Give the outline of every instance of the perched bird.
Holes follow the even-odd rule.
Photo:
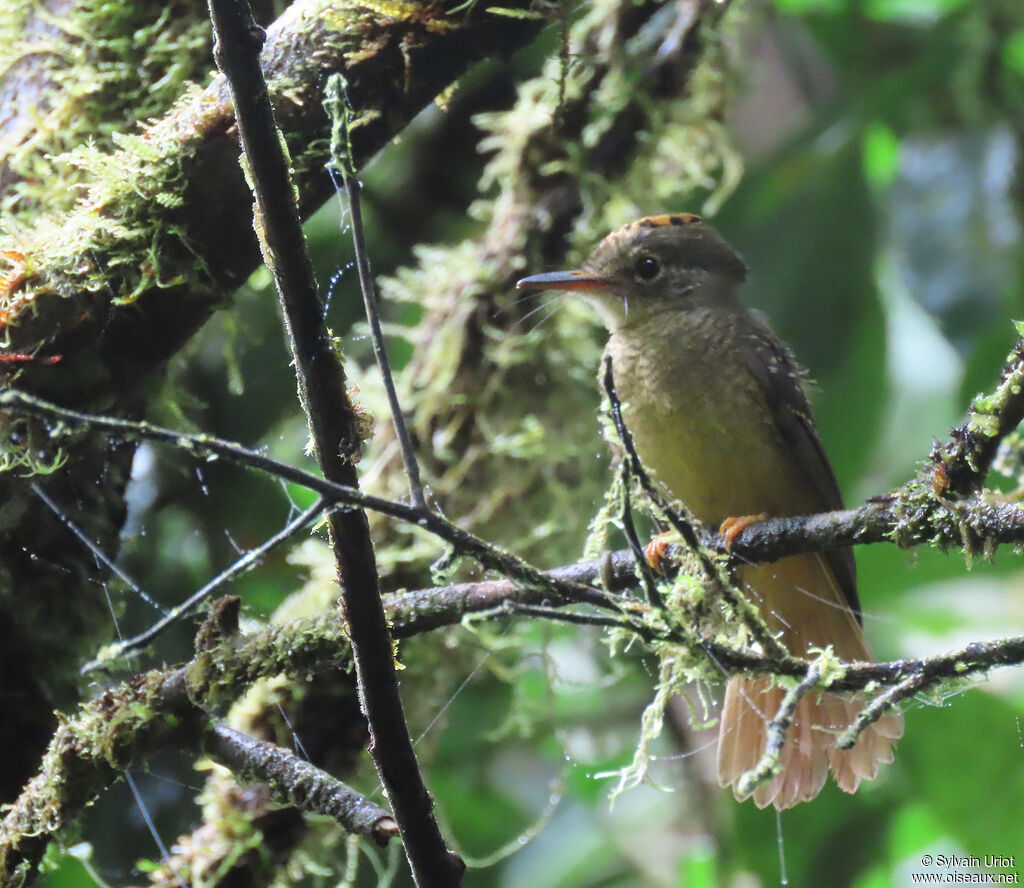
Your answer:
[[[803,386],[804,373],[763,317],[741,306],[738,293],[747,273],[744,263],[716,231],[691,213],[644,217],[606,236],[579,270],[535,275],[518,281],[518,288],[578,291],[590,300],[610,334],[606,348],[625,419],[642,462],[671,496],[683,502],[698,519],[735,532],[758,517],[798,515],[843,508],[837,482],[817,432]],[[739,569],[739,580],[770,628],[795,656],[830,645],[843,660],[873,660],[862,631],[853,551],[844,549],[821,554],[805,554]],[[781,772],[752,792],[756,804],[784,809],[817,796],[830,768],[840,788],[850,793],[893,758],[892,745],[903,733],[902,717],[889,713],[865,731],[851,750],[836,749],[836,734],[849,726],[864,705],[860,696],[812,691],[799,702],[780,757]],[[736,783],[758,763],[766,744],[765,726],[777,711],[785,692],[766,679],[734,676],[728,681],[720,722],[718,753],[719,782],[741,797]]]

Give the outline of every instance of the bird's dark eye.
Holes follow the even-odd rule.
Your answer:
[[[652,281],[658,277],[662,271],[661,263],[652,256],[646,255],[637,258],[633,265],[633,271],[637,279],[641,281],[648,282]]]

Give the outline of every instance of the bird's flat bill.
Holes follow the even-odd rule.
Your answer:
[[[574,270],[544,273],[530,276],[519,280],[516,284],[516,289],[535,290],[559,290],[576,291],[601,289],[607,286],[608,282],[606,278],[581,271]]]

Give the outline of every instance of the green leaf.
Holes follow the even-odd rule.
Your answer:
[[[937,21],[957,9],[967,4],[970,0],[866,0],[862,10],[867,17],[880,21],[913,24],[929,24]]]
[[[1024,27],[1015,31],[1005,42],[1002,49],[1002,61],[1004,65],[1019,76],[1024,78]]]
[[[968,854],[1004,853],[1020,847],[1019,822],[1019,801],[1024,793],[1024,772],[1020,768],[1020,745],[1019,708],[983,690],[973,690],[948,700],[942,708],[924,706],[908,711],[906,733],[896,753],[914,791],[914,795],[938,827]],[[922,840],[926,830],[923,826],[909,837],[915,844]],[[978,787],[993,788],[984,794],[984,804],[979,804]]]
[[[810,13],[836,13],[842,11],[845,7],[843,0],[775,0],[775,4],[781,13],[795,16]]]
[[[710,843],[704,844],[695,844],[689,852],[682,858],[680,870],[681,878],[679,884],[688,886],[688,888],[713,888],[720,884],[717,861],[714,847]]]
[[[889,835],[889,845],[894,859],[898,860],[915,858],[923,849],[936,842],[936,837],[944,835],[941,828],[926,806],[918,804],[912,804],[900,811],[894,819]]]
[[[873,122],[866,127],[862,138],[861,157],[865,176],[870,185],[878,189],[883,189],[891,185],[899,171],[901,151],[900,141],[897,135],[883,123]]]

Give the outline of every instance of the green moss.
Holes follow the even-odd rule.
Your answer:
[[[54,473],[63,467],[67,460],[67,452],[62,448],[51,449],[32,447],[31,442],[15,443],[8,441],[7,445],[0,449],[0,473],[11,472],[28,476],[44,476]],[[0,529],[4,526],[6,519],[0,506]]]
[[[165,112],[188,82],[203,77],[210,64],[210,35],[205,4],[183,0],[166,4],[124,3],[107,0],[84,0],[58,7],[56,15],[45,16],[37,2],[6,3],[0,14],[0,70],[17,75],[21,65],[41,72],[47,85],[35,103],[38,115],[28,139],[16,146],[6,146],[9,169],[21,179],[5,191],[4,211],[29,220],[43,209],[68,209],[78,197],[73,184],[83,181],[69,161],[69,153],[87,142],[102,153],[114,149],[116,134],[128,132],[140,122]]]
[[[488,234],[449,246],[419,247],[414,266],[381,283],[382,301],[417,306],[415,326],[391,329],[407,338],[415,357],[398,378],[399,392],[415,440],[429,443],[423,469],[432,491],[449,514],[477,532],[543,564],[571,562],[583,546],[586,522],[611,480],[608,455],[595,418],[599,392],[595,380],[603,336],[586,312],[567,299],[550,318],[529,314],[512,285],[516,277],[550,264],[550,257],[537,252],[548,211],[542,207],[554,180],[578,185],[582,212],[570,237],[577,248],[569,263],[586,254],[607,231],[650,210],[652,201],[669,208],[703,205],[709,197],[719,201],[733,186],[739,165],[722,129],[708,124],[732,91],[728,55],[716,41],[704,55],[685,99],[652,100],[624,171],[608,178],[595,171],[591,147],[621,122],[619,113],[636,97],[635,80],[644,75],[645,53],[614,45],[615,3],[589,3],[569,28],[568,47],[576,62],[568,68],[556,54],[537,77],[519,85],[516,104],[510,111],[478,115],[474,122],[484,133],[479,149],[489,155],[470,213]],[[378,552],[383,568],[421,567],[439,556],[437,544],[427,538],[382,527]],[[383,422],[364,463],[399,497],[405,494],[400,473],[380,464],[390,460],[389,430]],[[388,416],[383,395],[373,376],[358,380],[366,402],[378,417]],[[493,485],[494,478],[514,479],[512,484]],[[680,138],[690,149],[679,151]]]
[[[122,770],[129,766],[152,731],[173,727],[166,719],[166,705],[161,696],[165,673],[153,671],[107,692],[95,701],[85,705],[75,719],[67,722],[68,728],[73,734],[76,754],[86,759],[101,759],[114,770]]]
[[[34,65],[42,87],[30,119],[26,118],[24,138],[3,146],[10,185],[6,189],[0,224],[0,244],[7,258],[18,257],[19,270],[9,269],[0,293],[0,347],[34,356],[47,354],[47,343],[88,324],[97,316],[97,293],[115,302],[131,302],[148,290],[180,285],[187,275],[200,272],[175,219],[187,180],[180,159],[183,139],[200,137],[198,133],[169,133],[160,123],[138,130],[143,121],[167,111],[184,90],[186,103],[196,96],[185,87],[191,79],[204,76],[209,67],[209,30],[204,3],[179,1],[165,6],[80,0],[63,8],[43,26],[39,4],[8,4],[0,15],[0,45],[6,46],[3,67],[13,79],[25,75],[18,67]],[[16,447],[0,457],[0,469],[45,470],[44,460],[33,460]],[[48,312],[45,330],[30,330],[41,300],[58,298],[67,304]],[[97,367],[79,366],[75,371],[84,385]]]
[[[622,793],[642,783],[650,783],[648,769],[651,759],[651,745],[662,733],[666,708],[674,698],[687,699],[686,689],[696,686],[703,701],[702,688],[706,685],[703,666],[689,649],[673,645],[663,645],[658,650],[660,665],[659,677],[654,698],[644,711],[641,721],[639,738],[632,762],[619,771],[619,781],[610,794],[612,801]],[[691,711],[692,721],[698,725],[706,725],[709,721],[710,708],[705,703],[703,715]]]
[[[996,389],[989,395],[980,394],[975,397],[971,406],[968,430],[971,434],[992,437],[1014,431],[1002,427],[1001,415],[1013,401],[1019,398],[1024,387],[1024,364],[1016,352],[1011,352],[1006,359],[1007,370]],[[1020,332],[1021,326],[1018,322],[1016,326]]]

